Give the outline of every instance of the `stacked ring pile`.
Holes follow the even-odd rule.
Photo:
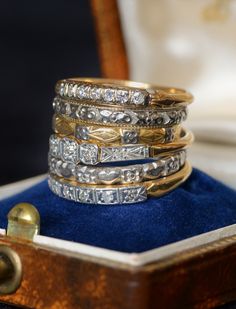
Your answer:
[[[191,132],[183,128],[180,124],[187,118],[187,105],[193,101],[192,95],[181,89],[154,86],[149,84],[115,80],[103,79],[74,78],[60,81],[56,84],[56,96],[53,102],[54,111],[53,124],[54,134],[50,138],[49,161],[49,186],[54,193],[61,197],[82,203],[111,205],[118,204],[127,204],[145,201],[150,196],[160,196],[174,189],[187,179],[191,172],[191,167],[186,158],[186,149],[192,143],[193,137]]]

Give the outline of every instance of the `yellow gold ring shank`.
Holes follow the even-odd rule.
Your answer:
[[[52,191],[59,196],[77,202],[91,204],[108,204],[112,205],[121,204],[127,204],[141,202],[145,201],[148,196],[152,196],[159,197],[173,190],[185,181],[191,173],[191,166],[187,161],[183,168],[178,172],[174,174],[157,180],[147,181],[139,185],[108,185],[110,186],[102,185],[82,185],[75,182],[66,180],[57,176],[49,175],[49,185]]]
[[[122,80],[91,78],[71,78],[63,80],[57,82],[55,89],[57,94],[63,97],[71,98],[75,100],[85,100],[93,102],[103,105],[129,106],[134,108],[138,106],[148,106],[165,108],[185,106],[193,101],[193,96],[184,90],[179,88],[157,86],[152,84],[135,82]]]
[[[176,141],[180,138],[183,133],[183,130],[180,125],[175,126],[168,128],[148,128],[136,127],[131,129],[128,127],[114,127],[86,124],[81,121],[74,122],[62,116],[58,115],[54,115],[53,120],[53,128],[54,132],[62,135],[69,136],[73,136],[79,139],[87,141],[92,143],[113,144],[135,144],[139,143],[150,144],[163,144],[172,142]]]

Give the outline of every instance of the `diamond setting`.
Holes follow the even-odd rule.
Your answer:
[[[149,151],[148,146],[141,145],[137,145],[137,146],[109,147],[101,147],[101,162],[111,162],[135,160],[144,159],[148,157],[148,153]]]
[[[59,143],[59,139],[54,135],[52,135],[49,140],[49,144],[50,150],[51,155],[57,158],[57,156],[58,158],[60,154]]]
[[[147,194],[145,186],[136,186],[121,188],[108,188],[104,189],[96,188],[90,188],[79,186],[75,186],[61,182],[55,179],[51,176],[49,176],[48,183],[50,188],[54,193],[63,198],[76,201],[81,203],[94,204],[114,205],[122,203],[125,204],[141,202],[145,201],[147,198]]]
[[[101,93],[102,89],[100,88],[94,87],[92,88],[91,88],[90,92],[90,96],[91,100],[96,100],[94,101],[99,100],[101,99]]]
[[[145,98],[145,93],[137,90],[135,92],[134,90],[131,94],[131,102],[136,105],[143,105],[145,104],[146,96]]]
[[[108,102],[112,102],[115,104],[121,105],[125,104],[132,105],[146,105],[148,102],[148,98],[149,96],[147,91],[142,89],[134,89],[117,87],[117,88],[113,85],[109,86],[93,83],[88,82],[78,83],[72,81],[68,82],[63,81],[56,88],[57,93],[62,97],[70,97],[68,98],[74,97],[78,99],[86,99],[94,101]]]
[[[78,126],[80,125],[76,126],[75,133],[75,137],[78,139],[84,140],[88,140],[89,138],[89,129],[85,126]]]
[[[104,124],[108,123],[120,125],[135,125],[140,126],[167,127],[179,124],[186,119],[186,108],[177,109],[174,114],[172,110],[163,112],[162,112],[151,109],[131,110],[127,109],[116,111],[112,109],[96,106],[92,106],[84,104],[72,104],[72,103],[56,97],[53,104],[55,111],[59,114],[68,116],[73,119],[85,120],[93,123]]]
[[[94,144],[81,144],[80,146],[79,153],[79,157],[81,162],[85,164],[94,165],[98,163],[98,146]]]
[[[118,190],[116,189],[97,189],[96,192],[96,198],[97,204],[118,204],[119,202],[119,197]]]
[[[67,138],[64,138],[60,140],[60,150],[62,159],[67,162],[77,163],[78,161],[78,146],[77,142],[71,139]]]
[[[124,104],[128,102],[129,100],[129,91],[125,90],[117,90],[116,93],[116,101],[121,104]]]
[[[103,97],[105,101],[106,102],[113,102],[115,99],[115,94],[116,94],[114,89],[108,89],[104,90],[104,92]]]
[[[138,143],[139,135],[137,131],[128,130],[124,130],[123,132],[122,139],[122,143],[127,144],[136,144]]]
[[[139,186],[135,187],[129,187],[118,190],[120,191],[120,195],[121,203],[125,204],[141,202],[145,201],[147,198],[147,192],[145,187],[143,186]]]

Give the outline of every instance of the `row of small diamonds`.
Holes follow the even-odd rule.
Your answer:
[[[136,183],[140,182],[144,180],[157,179],[166,176],[170,175],[176,172],[185,164],[186,156],[186,151],[182,151],[175,153],[171,156],[165,157],[155,162],[142,164],[138,165],[131,165],[124,167],[106,167],[102,168],[98,167],[93,167],[78,165],[61,160],[53,157],[49,157],[49,167],[50,173],[54,174],[60,177],[67,179],[75,180],[81,183],[94,184]]]
[[[100,162],[113,162],[144,159],[149,157],[149,147],[144,145],[134,145],[107,147],[99,147],[95,144],[83,143],[79,145],[75,140],[66,137],[64,138],[60,138],[53,134],[50,138],[49,147],[50,145],[49,154],[54,157],[59,158],[65,161],[77,164],[77,163],[82,162],[83,164],[94,165]]]
[[[50,174],[48,181],[50,189],[57,195],[66,199],[82,203],[93,204],[102,204],[106,205],[123,204],[127,204],[141,202],[147,200],[147,194],[145,186],[135,186],[120,188],[91,188],[80,186],[75,186],[61,182],[55,179]]]
[[[122,111],[83,104],[79,104],[81,105],[71,103],[56,97],[53,102],[53,107],[56,113],[75,119],[81,120],[92,123],[127,125],[147,126],[154,127],[167,127],[179,124],[187,118],[187,112],[186,108],[178,109],[179,110],[162,111],[146,109],[134,111],[135,110],[122,110]]]
[[[80,83],[80,84],[75,83],[61,82],[57,87],[58,93],[61,97],[65,97],[77,99],[81,100],[96,101],[103,103],[109,103],[121,105],[127,104],[128,105],[145,105],[148,101],[148,94],[145,90],[122,88],[108,87],[97,85],[92,84],[87,82]]]

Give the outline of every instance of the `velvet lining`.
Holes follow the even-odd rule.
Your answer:
[[[143,203],[129,205],[107,206],[89,205],[76,203],[59,198],[50,191],[46,180],[21,193],[0,202],[0,227],[6,228],[7,220],[7,214],[13,205],[20,202],[29,202],[35,205],[41,214],[41,234],[47,236],[58,238],[125,252],[141,252],[152,249],[225,226],[236,223],[236,192],[198,170],[194,169],[188,181],[177,189],[167,195],[160,198],[151,198]]]

